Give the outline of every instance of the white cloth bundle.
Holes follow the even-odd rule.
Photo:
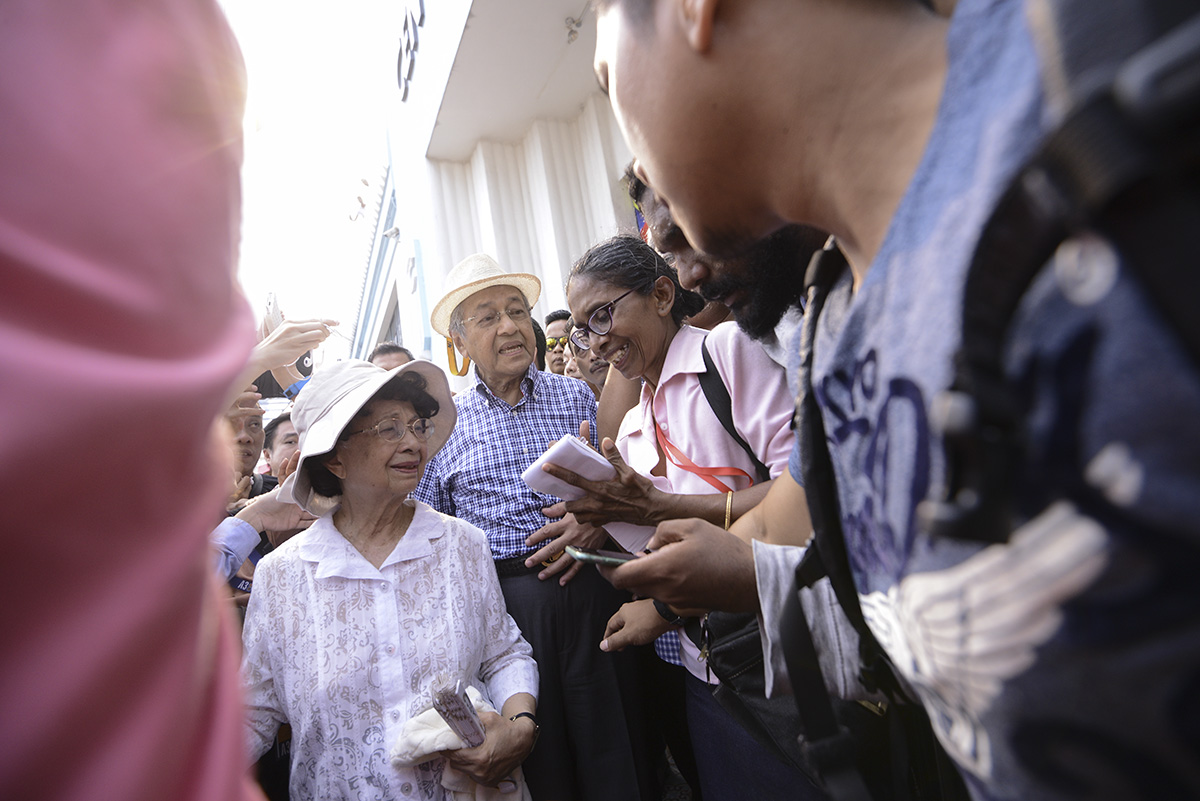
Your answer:
[[[392,763],[398,767],[410,767],[427,761],[442,751],[462,749],[464,744],[437,712],[431,708],[406,721],[390,755]],[[514,789],[503,793],[499,789],[479,785],[469,776],[456,769],[447,760],[442,777],[442,786],[448,790],[453,801],[532,801],[519,765],[510,778],[516,785]],[[477,712],[497,712],[473,685],[467,687],[467,696]]]

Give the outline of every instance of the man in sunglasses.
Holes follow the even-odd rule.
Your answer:
[[[546,369],[551,372],[560,375],[564,374],[566,364],[568,336],[570,332],[570,311],[560,309],[546,315],[545,320],[546,344],[547,348],[546,361]]]
[[[538,714],[542,735],[523,766],[533,799],[649,799],[656,796],[651,761],[640,746],[642,725],[633,711],[640,709],[632,658],[596,649],[608,618],[628,599],[592,570],[583,571],[563,550],[567,544],[600,548],[608,537],[605,530],[577,523],[572,514],[550,522],[542,511],[560,499],[533,491],[520,476],[551,445],[563,437],[579,435],[582,423],[595,432],[596,399],[585,383],[536,368],[534,358],[537,341],[530,309],[540,297],[540,279],[528,273],[505,272],[493,258],[479,253],[462,261],[445,278],[446,293],[433,308],[430,324],[473,363],[472,386],[456,395],[457,425],[445,445],[430,461],[414,496],[442,512],[470,522],[486,533],[507,607],[533,649],[540,673]],[[566,334],[565,323],[549,328]]]

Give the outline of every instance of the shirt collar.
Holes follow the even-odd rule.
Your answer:
[[[700,374],[706,370],[701,351],[701,344],[710,332],[686,324],[681,326],[669,346],[657,386],[652,394],[648,384],[643,383],[642,389],[643,397],[650,393],[650,398],[674,376],[682,374]]]
[[[299,558],[316,564],[316,579],[335,577],[354,579],[379,579],[382,571],[393,564],[424,558],[433,553],[433,541],[444,534],[441,518],[424,502],[412,501],[415,505],[414,517],[404,535],[378,570],[337,530],[332,518],[336,509],[317,519],[301,537],[298,552]]]
[[[544,381],[544,374],[537,367],[535,362],[531,362],[521,383],[522,393],[522,398],[516,405],[520,405],[526,400],[531,398],[536,400],[542,388]],[[472,370],[475,380],[475,388],[479,395],[492,404],[499,403],[507,403],[496,396],[487,386],[477,372],[475,365],[472,365]]]

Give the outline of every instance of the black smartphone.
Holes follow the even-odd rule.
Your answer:
[[[617,566],[636,557],[632,554],[618,551],[601,550],[588,548],[581,548],[568,544],[564,550],[577,561],[610,566]]]

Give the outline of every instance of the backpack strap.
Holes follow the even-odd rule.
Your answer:
[[[877,798],[966,799],[968,795],[960,775],[937,742],[922,706],[908,699],[886,655],[866,623],[851,570],[842,529],[836,483],[819,405],[813,387],[814,346],[818,320],[829,291],[847,267],[845,257],[833,244],[814,255],[806,275],[807,303],[800,341],[800,389],[796,417],[803,481],[814,532],[785,605],[781,621],[781,644],[798,712],[804,727],[803,751],[836,801],[862,801]],[[868,689],[882,691],[892,702],[888,713],[894,733],[881,751],[859,741],[839,713],[826,687],[808,624],[799,601],[799,589],[812,586],[823,577],[828,577],[838,603],[859,635],[861,676]]]
[[[839,604],[864,642],[874,640],[862,614],[850,569],[841,526],[840,508],[833,469],[820,410],[812,384],[814,349],[817,326],[828,292],[847,267],[847,261],[840,250],[834,245],[814,254],[806,274],[806,311],[800,335],[800,387],[795,420],[799,442],[803,483],[814,532],[806,560],[815,560],[815,565],[802,566],[809,579],[828,576]]]
[[[806,277],[806,310],[801,332],[801,384],[796,414],[805,492],[814,529],[814,536],[796,572],[796,582],[788,596],[781,620],[781,645],[799,716],[804,728],[803,750],[833,798],[843,801],[867,801],[872,798],[859,768],[856,744],[850,732],[838,723],[817,657],[810,630],[799,601],[799,590],[828,575],[838,600],[857,631],[862,629],[873,641],[862,614],[846,560],[835,487],[819,411],[812,389],[813,339],[827,293],[846,266],[845,257],[833,246],[813,255]],[[824,547],[834,555],[832,561],[821,558]]]
[[[801,745],[805,757],[819,776],[830,796],[837,801],[872,801],[872,796],[858,767],[858,748],[851,732],[838,721],[824,679],[811,633],[799,600],[798,587],[788,594],[780,619],[781,629],[784,633],[781,645],[804,735]]]
[[[735,428],[732,414],[730,394],[707,348],[706,337],[701,343],[701,353],[706,368],[705,372],[698,374],[699,384],[708,403],[726,431],[746,454],[754,466],[758,484],[770,480],[770,472]]]

